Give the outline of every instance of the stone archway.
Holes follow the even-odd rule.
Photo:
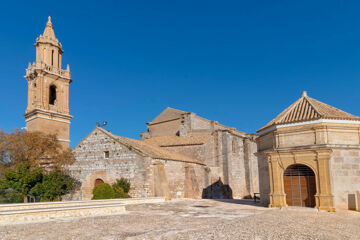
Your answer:
[[[315,207],[316,203],[315,199],[316,189],[316,185],[315,174],[313,170],[309,167],[305,165],[301,164],[293,164],[286,168],[283,175],[284,183],[284,189],[286,196],[286,202],[288,206],[313,207]]]
[[[99,186],[97,185],[101,184],[105,182],[100,178],[97,178],[94,183],[94,187]]]

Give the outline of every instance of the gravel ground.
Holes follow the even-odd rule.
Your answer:
[[[102,217],[97,217],[57,220],[45,222],[0,226],[0,239],[167,239],[252,239],[256,240],[265,239],[271,239],[275,240],[282,239],[324,239],[328,240],[351,239],[360,239],[360,212],[343,211],[334,213],[318,212],[313,209],[300,208],[278,209],[270,209],[251,205],[251,202],[240,201],[192,200],[174,200],[167,203],[153,204],[129,205],[125,214]]]

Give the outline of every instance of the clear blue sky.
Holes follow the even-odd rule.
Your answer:
[[[72,73],[70,107],[73,118],[71,126],[71,145],[74,146],[94,128],[96,121],[109,121],[108,129],[122,136],[138,138],[139,133],[146,130],[145,122],[150,121],[167,106],[193,112],[199,115],[246,132],[255,132],[298,98],[303,90],[307,90],[310,96],[348,112],[360,116],[360,1],[55,1],[3,1],[0,10],[0,79],[1,83],[0,106],[0,128],[8,130],[25,126],[23,115],[27,99],[27,81],[23,78],[28,62],[35,60],[35,49],[33,45],[37,36],[43,32],[50,7],[56,36],[61,42],[65,51],[63,55],[63,69],[69,62]]]

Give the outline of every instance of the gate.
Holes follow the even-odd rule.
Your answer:
[[[313,171],[308,166],[298,164],[290,166],[285,170],[284,175],[284,188],[286,195],[286,201],[289,206],[311,207],[315,207],[315,200],[316,188],[315,175]]]

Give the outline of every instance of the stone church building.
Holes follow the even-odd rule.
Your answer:
[[[304,93],[298,100],[265,126],[257,131],[258,134],[248,134],[198,116],[194,113],[168,108],[147,124],[147,131],[140,134],[139,140],[118,136],[98,126],[73,149],[76,159],[74,163],[66,168],[80,185],[68,198],[73,199],[91,199],[93,188],[98,184],[105,182],[110,184],[122,177],[129,179],[131,183],[130,196],[137,197],[164,196],[168,198],[247,198],[259,192],[262,204],[272,207],[299,206],[316,208],[331,211],[338,209],[360,209],[360,118],[309,97]],[[62,44],[56,39],[50,16],[44,31],[36,40],[36,60],[27,67],[25,77],[28,84],[28,103],[25,114],[27,131],[39,131],[56,134],[64,148],[69,148],[70,134],[69,86],[72,81],[69,66],[62,70]]]
[[[258,169],[257,165],[255,136],[243,133],[235,129],[226,127],[216,122],[202,118],[193,113],[168,108],[148,124],[148,132],[142,133],[142,140],[137,140],[117,136],[104,129],[97,127],[73,149],[77,159],[69,168],[71,175],[81,183],[80,189],[73,195],[71,199],[90,199],[92,195],[92,190],[96,184],[104,182],[113,183],[117,178],[124,177],[130,180],[132,187],[129,195],[136,197],[164,196],[171,198],[240,198],[253,196],[254,192],[258,192]]]

